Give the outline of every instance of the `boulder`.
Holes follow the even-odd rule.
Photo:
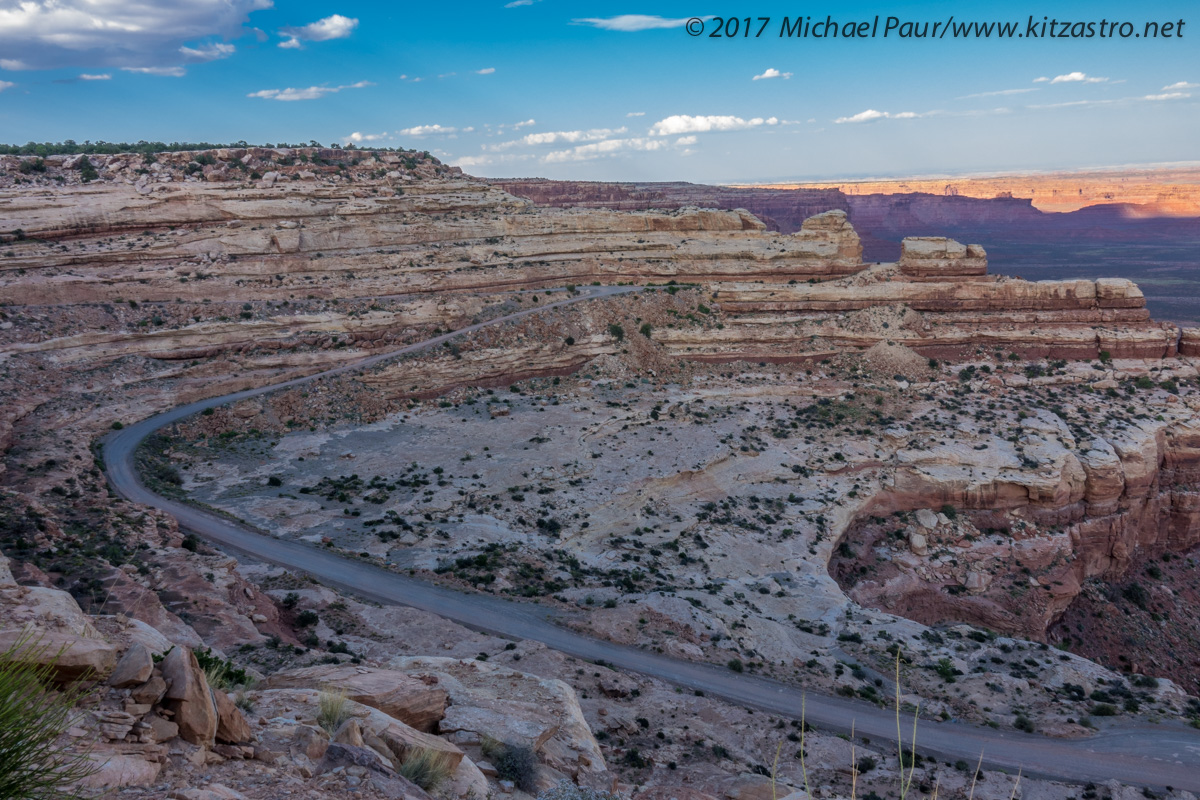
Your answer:
[[[166,681],[161,676],[155,675],[146,682],[132,690],[130,697],[136,703],[154,705],[159,703],[165,695],[167,690]]]
[[[152,676],[154,664],[150,650],[140,643],[134,643],[124,654],[108,680],[109,685],[115,688],[125,688],[146,683]]]
[[[0,606],[6,611],[0,621],[0,652],[6,651],[19,643],[24,645],[23,659],[35,663],[53,666],[55,680],[66,682],[84,678],[105,680],[116,666],[117,649],[99,633],[71,595],[55,589],[10,585],[6,588],[0,586]],[[11,580],[6,561],[4,572]],[[0,575],[0,584],[7,579]]]
[[[446,689],[422,681],[400,671],[344,665],[323,665],[275,673],[262,684],[264,688],[328,688],[343,691],[349,699],[376,709],[420,731],[431,732],[444,715],[448,700]]]
[[[144,719],[152,729],[155,741],[160,742],[165,742],[177,737],[179,734],[179,726],[173,722],[155,714]]]
[[[253,734],[249,725],[242,713],[227,693],[218,689],[213,689],[212,694],[218,718],[218,723],[216,733],[216,739],[221,742],[231,744],[247,743],[253,741]]]
[[[87,757],[98,765],[97,770],[80,781],[79,785],[86,789],[114,789],[124,787],[143,787],[152,785],[158,778],[161,767],[160,763],[149,761],[140,756],[113,751],[104,746],[97,746],[88,753]]]
[[[529,744],[539,751],[544,765],[574,777],[607,770],[603,755],[584,717],[574,690],[564,682],[522,673],[497,664],[477,661],[430,657],[401,657],[388,662],[390,667],[423,677],[437,677],[439,685],[448,691],[451,702],[438,729],[443,734],[465,731],[510,742]]]
[[[212,693],[195,656],[190,649],[178,647],[169,652],[162,662],[162,671],[168,687],[165,697],[167,708],[174,712],[174,721],[178,724],[181,738],[198,746],[211,747],[215,742],[219,720]]]

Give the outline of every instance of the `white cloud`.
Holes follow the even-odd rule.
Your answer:
[[[638,138],[612,139],[590,144],[581,145],[570,149],[551,152],[542,159],[543,163],[560,163],[591,160],[596,158],[613,155],[630,151],[651,151],[663,149],[668,146],[666,141],[660,139]]]
[[[374,84],[367,81],[361,81],[354,84],[334,87],[316,86],[300,89],[296,88],[276,89],[263,90],[248,94],[247,97],[281,101],[296,101],[317,99],[327,94],[335,93],[348,89],[363,88]]]
[[[300,49],[303,41],[321,42],[330,40],[348,38],[358,26],[359,22],[358,18],[350,18],[338,14],[334,14],[304,26],[287,26],[281,29],[280,34],[289,38],[278,46],[287,49]]]
[[[177,65],[180,48],[192,42],[216,39],[233,40],[246,33],[244,26],[251,13],[272,7],[272,0],[144,0],[140,2],[125,0],[4,0],[0,5],[0,48],[6,62],[19,63],[31,69],[49,69],[76,66],[95,68],[162,68]]]
[[[645,112],[630,112],[626,114],[626,118],[633,118],[645,116]]]
[[[454,127],[445,127],[438,124],[432,125],[420,125],[407,128],[396,131],[396,136],[422,137],[432,135],[446,135],[458,133],[458,129]],[[474,129],[466,129],[467,132]]]
[[[1183,81],[1180,81],[1173,84],[1163,87],[1162,91],[1166,92],[1169,91],[1184,90],[1200,88],[1200,84]]]
[[[654,124],[649,131],[650,135],[663,136],[700,132],[742,130],[761,126],[778,124],[778,119],[774,117],[765,119],[756,117],[749,120],[734,116],[711,115],[707,116],[673,115]]]
[[[696,144],[698,140],[698,137],[694,135],[680,137],[675,143],[678,146],[688,146]]]
[[[89,74],[85,73],[79,75],[79,79],[85,81],[106,81],[111,79],[111,75],[106,73],[100,74]]]
[[[171,66],[167,67],[122,67],[123,71],[136,73],[153,75],[163,77],[182,77],[186,74],[186,70],[180,66]]]
[[[356,131],[347,136],[343,137],[343,141],[357,143],[378,141],[391,138],[387,133],[371,134],[365,134]]]
[[[882,119],[915,119],[924,116],[928,116],[928,114],[920,114],[908,111],[904,112],[892,113],[872,109],[868,109],[852,116],[838,118],[833,121],[837,124],[869,122]]]
[[[4,81],[0,80],[0,93],[17,85],[13,82]]]
[[[1185,98],[1191,97],[1191,93],[1175,91],[1177,92],[1169,92],[1158,94],[1153,94],[1147,95],[1142,99],[1155,101]]]
[[[753,76],[752,80],[756,81],[761,80],[777,78],[781,78],[788,79],[792,77],[794,73],[788,72],[781,72],[774,68],[768,68],[761,74]]]
[[[512,125],[513,128],[518,130],[525,127],[531,126],[536,124],[536,120],[532,118],[519,122]]]
[[[0,68],[12,71],[18,71],[30,69],[30,67],[22,61],[17,59],[0,59]]]
[[[504,8],[514,8],[528,6],[532,5],[540,0],[513,0],[505,5]]]
[[[997,96],[1006,96],[1027,93],[1039,90],[1036,88],[1019,88],[976,93],[954,98],[958,100],[981,98]]]
[[[205,62],[227,58],[235,53],[236,48],[233,44],[219,43],[214,43],[195,48],[185,46],[179,48],[179,52],[188,60],[199,62]]]
[[[494,67],[488,67],[490,68],[485,68],[477,70],[475,74],[484,75],[488,75],[492,74],[496,71]]]
[[[1108,82],[1110,79],[1106,77],[1101,77],[1089,76],[1085,73],[1080,71],[1075,71],[1060,75],[1053,78],[1049,78],[1044,76],[1034,79],[1035,83],[1049,82],[1050,84],[1071,83],[1081,82],[1082,83],[1101,83]]]
[[[606,30],[629,32],[633,32],[656,29],[669,29],[682,27],[688,22],[688,18],[669,19],[658,16],[631,14],[627,14],[608,18],[582,18],[571,20],[575,24],[587,25]]]
[[[493,152],[498,152],[518,146],[537,146],[561,143],[571,143],[597,141],[627,133],[627,128],[622,127],[618,129],[598,129],[567,131],[558,131],[534,133],[528,134],[520,139],[491,145],[485,148]]]

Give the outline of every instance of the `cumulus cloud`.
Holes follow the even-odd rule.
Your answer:
[[[560,143],[571,143],[597,141],[610,138],[627,132],[627,128],[623,127],[618,129],[598,129],[567,131],[557,131],[534,133],[528,134],[520,139],[487,146],[488,151],[498,152],[520,146],[539,146]]]
[[[790,79],[794,74],[790,72],[781,72],[774,68],[768,68],[761,74],[753,76],[752,80],[756,81],[761,80],[777,78]]]
[[[696,144],[698,140],[698,137],[694,135],[680,137],[675,143],[678,146],[688,146]]]
[[[0,68],[12,71],[18,71],[30,69],[28,65],[21,61],[16,59],[0,59]]]
[[[572,20],[573,24],[586,25],[605,30],[628,32],[635,32],[656,29],[669,29],[682,27],[688,22],[688,18],[682,18],[674,19],[657,16],[633,14],[627,14],[608,18],[581,18]]]
[[[0,80],[0,93],[12,87],[16,86],[16,83],[7,81]]]
[[[360,20],[338,14],[334,14],[304,26],[288,26],[281,29],[280,34],[288,38],[278,46],[288,49],[301,49],[303,41],[319,42],[337,39],[348,38],[358,26]]]
[[[536,120],[532,118],[519,122],[512,125],[514,129],[519,129],[530,126],[536,124]]]
[[[333,87],[323,86],[317,86],[302,88],[270,89],[251,93],[246,97],[282,101],[289,101],[312,100],[348,89],[363,88],[374,84],[367,81],[361,81],[354,84]]]
[[[341,138],[344,142],[357,143],[380,141],[393,138],[385,132],[376,134],[365,134],[357,131]]]
[[[78,76],[78,80],[89,81],[106,81],[111,79],[111,75],[107,73],[99,74],[91,74],[85,73]]]
[[[869,122],[882,119],[914,119],[924,115],[913,112],[905,112],[891,113],[872,109],[868,109],[852,116],[838,118],[833,121],[838,124],[849,123],[858,123]]]
[[[1185,81],[1180,81],[1173,84],[1163,87],[1162,91],[1166,92],[1191,89],[1200,88],[1200,83],[1192,83]]]
[[[187,60],[197,62],[206,62],[226,58],[234,54],[236,48],[233,44],[219,43],[214,43],[195,48],[185,46],[179,48],[179,52]]]
[[[75,66],[125,68],[159,68],[177,66],[180,60],[179,49],[192,42],[215,39],[234,39],[246,33],[244,26],[252,12],[272,7],[272,0],[144,0],[135,3],[119,0],[6,0],[0,4],[0,52],[4,52],[6,62],[23,64],[22,68],[47,69]]]
[[[447,135],[457,133],[459,129],[454,127],[448,127],[437,124],[431,125],[420,125],[407,128],[396,131],[396,135],[400,136],[417,137],[423,137],[431,135]],[[464,129],[464,133],[474,129]]]
[[[657,122],[650,129],[649,134],[655,136],[664,136],[715,131],[730,131],[748,129],[765,125],[772,126],[778,124],[776,116],[765,119],[758,117],[747,120],[736,116],[711,115],[707,116],[673,115]]]
[[[662,149],[668,146],[667,142],[660,139],[638,138],[628,138],[626,139],[611,139],[590,144],[581,145],[570,149],[555,151],[548,154],[542,159],[543,163],[561,163],[579,161],[584,161],[631,151],[653,151]]]
[[[1083,72],[1079,71],[1067,73],[1050,78],[1044,76],[1034,79],[1035,83],[1049,82],[1051,85],[1063,83],[1101,83],[1108,82],[1110,78],[1090,76]]]
[[[488,75],[492,74],[496,71],[494,67],[485,68],[476,70],[476,74],[483,75]]]

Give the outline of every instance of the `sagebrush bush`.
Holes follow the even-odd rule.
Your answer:
[[[520,790],[531,793],[535,786],[538,759],[532,747],[526,744],[517,744],[502,742],[487,736],[482,743],[482,749],[485,756],[490,759],[500,779],[510,781]]]

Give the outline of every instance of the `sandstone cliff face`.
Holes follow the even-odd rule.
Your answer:
[[[1091,579],[1122,580],[1137,559],[1191,551],[1200,541],[1196,480],[1200,469],[1200,426],[1191,414],[1146,419],[1113,430],[1079,409],[1068,409],[1061,417],[1045,413],[1025,419],[1018,450],[994,440],[985,453],[965,442],[901,451],[894,475],[847,534],[848,541],[876,543],[861,553],[890,552],[890,565],[877,579],[853,580],[855,559],[833,559],[831,573],[850,584],[854,599],[929,623],[958,620],[1041,639]],[[869,519],[897,512],[904,530],[898,545],[886,539],[887,530]],[[932,512],[947,504],[966,517],[956,521]]]

